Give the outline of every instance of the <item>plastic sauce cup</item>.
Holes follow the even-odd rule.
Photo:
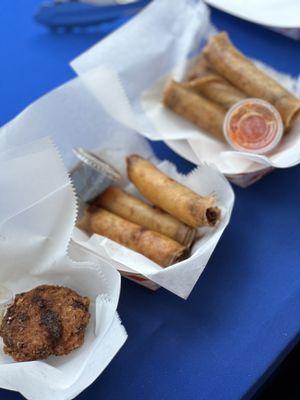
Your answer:
[[[13,294],[11,290],[1,285],[0,286],[0,325],[8,307],[12,304],[13,300]]]
[[[259,154],[263,154],[268,152],[275,148],[280,141],[282,137],[284,129],[282,120],[280,115],[276,108],[269,103],[263,100],[255,98],[249,98],[238,102],[229,109],[225,118],[223,127],[224,135],[228,143],[236,150],[250,152]]]

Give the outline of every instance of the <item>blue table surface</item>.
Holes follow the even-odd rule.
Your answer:
[[[78,397],[79,400],[112,399],[210,399],[219,400],[249,398],[271,373],[299,338],[300,319],[299,273],[300,257],[299,248],[300,216],[298,208],[300,196],[300,166],[284,170],[278,170],[247,189],[235,188],[236,202],[230,226],[226,230],[200,279],[188,300],[184,301],[162,289],[154,293],[123,279],[119,311],[129,335],[128,341],[97,381]],[[33,22],[32,17],[39,0],[0,0],[0,84],[1,92],[0,125],[6,123],[34,100],[74,76],[68,62],[121,24],[125,19],[104,25],[93,31],[55,34]],[[227,30],[237,45],[248,54],[265,62],[280,70],[296,76],[299,72],[300,58],[300,43],[260,27],[213,10],[212,19],[218,28]],[[157,155],[175,162],[182,171],[187,171],[192,167],[160,142],[154,146]],[[0,390],[0,399],[10,400],[23,398],[20,394]]]

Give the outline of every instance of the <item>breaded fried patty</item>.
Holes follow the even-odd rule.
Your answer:
[[[0,336],[2,336],[4,343],[4,352],[12,357],[17,361],[30,361],[44,359],[51,355],[66,355],[83,344],[85,331],[90,318],[89,307],[90,301],[88,297],[83,297],[79,295],[73,290],[64,287],[47,285],[41,285],[27,292],[16,295],[14,302],[7,311],[0,328]]]

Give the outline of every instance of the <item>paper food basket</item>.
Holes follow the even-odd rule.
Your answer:
[[[164,87],[171,78],[180,81],[184,77],[189,66],[193,59],[201,50],[209,37],[217,32],[211,23],[208,8],[202,1],[194,0],[155,0],[137,16],[122,27],[72,61],[71,65],[81,77],[88,71],[94,75],[93,81],[86,83],[89,90],[94,93],[108,114],[124,126],[134,130],[150,140],[161,140],[183,157],[197,165],[207,162],[214,165],[234,183],[243,187],[249,186],[276,168],[287,168],[300,163],[300,117],[295,120],[292,128],[272,153],[255,158],[243,155],[239,156],[229,146],[210,137],[190,123],[163,107],[162,100]],[[259,61],[254,61],[293,93],[300,95],[300,86],[298,80],[275,70]],[[110,88],[109,92],[105,90],[99,92],[97,85]]]

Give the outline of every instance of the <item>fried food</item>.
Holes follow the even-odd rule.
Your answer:
[[[94,204],[99,207],[103,208],[127,220],[151,230],[162,234],[172,239],[185,246],[189,246],[194,242],[196,231],[172,216],[156,207],[148,204],[119,188],[111,186],[95,200]]]
[[[193,123],[200,128],[212,134],[217,138],[224,142],[223,125],[226,113],[225,109],[218,104],[209,100],[201,95],[195,93],[195,91],[183,84],[172,80],[165,89],[163,101],[165,106],[187,120]]]
[[[210,38],[203,52],[205,58],[208,63],[209,67],[225,78],[243,92],[249,96],[263,99],[274,105],[280,113],[286,128],[289,128],[295,116],[299,114],[300,106],[300,100],[296,97],[263,71],[258,68],[251,60],[244,56],[241,52],[237,50],[231,42],[226,32],[222,32]]]
[[[16,361],[30,361],[44,359],[51,355],[66,355],[83,344],[85,332],[87,326],[90,318],[89,307],[90,301],[88,297],[83,297],[77,294],[74,290],[59,286],[45,285],[41,285],[27,292],[16,295],[14,302],[8,309],[0,327],[0,336],[2,336],[4,344],[4,352],[9,355]]]
[[[188,82],[183,83],[185,87],[192,90],[196,93],[201,95],[212,101],[217,103],[226,110],[238,102],[246,98],[246,94],[231,84],[220,75],[210,69],[208,64],[202,53],[192,67],[188,75]]]
[[[169,266],[186,258],[188,252],[188,248],[178,243],[174,240],[162,234],[145,228],[141,226],[126,220],[102,208],[98,208],[98,209],[87,211],[85,218],[86,230],[106,237],[116,242],[145,256],[163,267]]]
[[[127,158],[127,171],[129,180],[133,183],[143,196],[154,204],[189,226],[196,228],[203,226],[214,226],[219,222],[221,215],[221,211],[216,205],[216,200],[213,195],[205,196],[200,196],[187,187],[183,185],[166,175],[157,168],[149,161],[137,155],[132,155]]]

